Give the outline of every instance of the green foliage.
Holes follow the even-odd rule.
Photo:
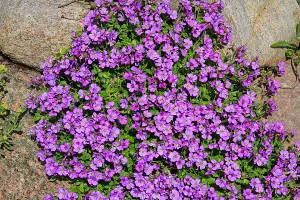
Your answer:
[[[297,41],[298,40],[300,40],[300,21],[297,25],[296,34]]]
[[[295,45],[286,41],[281,41],[277,42],[271,45],[272,48],[284,48],[291,49],[295,49],[296,47]]]
[[[287,59],[292,59],[292,63],[296,66],[300,63],[300,22],[299,22],[296,27],[296,38],[298,41],[298,45],[285,41],[280,41],[275,43],[270,46],[273,48],[283,48],[287,49],[286,51],[286,55]]]
[[[17,132],[21,132],[21,129],[19,125],[19,122],[21,118],[26,110],[25,108],[19,108],[15,111],[13,111],[9,110],[9,107],[7,103],[4,102],[0,104],[0,156],[4,156],[4,149],[9,150],[13,150],[12,135],[12,134]],[[6,73],[8,70],[4,65],[0,65],[0,95],[1,101],[5,96],[7,92],[6,85],[7,80],[8,82],[8,76],[7,78]]]
[[[94,66],[96,67],[91,71],[96,74],[95,79],[95,81],[102,89],[100,93],[101,97],[107,102],[114,102],[117,106],[119,103],[121,98],[129,96],[127,91],[125,86],[124,88],[125,81],[121,79],[117,78],[111,78],[113,77],[117,77],[114,75],[122,73],[120,72],[114,72],[107,70],[103,70],[98,67],[99,66]]]

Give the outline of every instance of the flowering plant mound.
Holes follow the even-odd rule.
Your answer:
[[[299,175],[299,167],[297,163],[300,145],[291,150],[283,150],[283,142],[290,134],[285,131],[282,123],[259,123],[260,118],[277,110],[274,102],[257,103],[254,84],[267,83],[267,91],[269,95],[276,93],[280,84],[270,76],[274,71],[280,75],[284,72],[285,63],[281,62],[274,68],[261,68],[256,60],[250,62],[242,57],[246,47],[240,47],[231,57],[219,53],[221,46],[228,43],[231,37],[231,28],[225,22],[221,13],[224,3],[208,3],[204,0],[181,0],[178,11],[171,9],[169,0],[156,1],[122,0],[95,0],[96,8],[90,11],[85,18],[83,31],[73,33],[74,37],[71,49],[54,60],[50,60],[42,65],[43,75],[35,80],[38,85],[45,81],[45,92],[36,98],[30,97],[26,103],[34,114],[37,124],[31,132],[42,149],[38,154],[39,159],[45,163],[47,176],[66,179],[74,183],[71,191],[60,188],[57,197],[61,199],[175,199],[290,199],[299,197],[296,180]],[[44,199],[53,199],[52,195],[47,195]]]

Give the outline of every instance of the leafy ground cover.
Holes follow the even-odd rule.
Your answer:
[[[4,65],[0,65],[0,98],[1,102],[0,107],[0,119],[1,117],[0,124],[0,156],[4,156],[4,150],[13,150],[13,147],[12,134],[21,131],[21,129],[19,125],[19,122],[22,116],[26,110],[25,108],[19,107],[16,111],[10,110],[8,105],[6,102],[2,102],[6,95],[7,91],[7,83],[9,80],[7,74],[8,69]]]
[[[45,164],[45,171],[52,180],[61,179],[69,180],[73,185],[71,191],[61,188],[55,197],[49,194],[43,199],[209,199],[296,199],[299,195],[297,179],[299,175],[298,163],[300,144],[287,150],[283,150],[283,142],[296,134],[285,131],[283,123],[263,123],[259,120],[277,109],[274,101],[256,102],[256,90],[263,87],[264,95],[274,95],[281,85],[272,76],[284,74],[286,63],[280,62],[276,67],[259,67],[258,60],[248,61],[242,57],[247,48],[243,46],[228,55],[223,55],[218,52],[231,39],[231,27],[225,23],[221,13],[224,3],[208,3],[202,0],[181,0],[178,11],[172,10],[168,0],[158,2],[152,1],[96,0],[94,8],[87,15],[83,23],[85,30],[72,33],[74,37],[71,49],[62,49],[59,55],[42,65],[43,76],[35,78],[35,83],[43,88],[44,92],[36,98],[32,96],[27,100],[27,106],[35,116],[37,124],[30,132],[42,149],[38,154],[39,159]]]

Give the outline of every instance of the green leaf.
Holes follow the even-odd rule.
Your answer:
[[[293,50],[289,49],[286,51],[286,56],[287,58],[291,58],[293,56],[294,52]]]
[[[93,10],[97,9],[97,7],[96,3],[92,2],[90,2],[91,8]]]
[[[16,112],[18,113],[22,113],[23,111],[22,107],[18,107],[20,108],[17,108]]]
[[[8,70],[5,65],[0,65],[0,71],[5,72],[9,71]]]
[[[107,79],[110,78],[110,73],[108,72],[101,72],[100,71],[99,76]]]
[[[126,90],[122,90],[124,97],[128,97],[129,95],[128,91]]]
[[[299,57],[294,61],[295,65],[298,65],[300,62],[300,57]]]
[[[116,92],[120,89],[116,88],[110,88],[112,89],[108,89],[107,92],[111,94]]]
[[[202,183],[209,185],[211,185],[213,182],[214,184],[216,179],[214,178],[203,178],[202,181]]]
[[[59,53],[62,55],[66,55],[68,52],[68,48],[60,48]]]
[[[50,182],[55,182],[56,181],[56,177],[52,177],[50,178],[49,179]]]
[[[300,40],[300,21],[297,25],[296,32],[296,36],[297,40]]]
[[[244,184],[249,184],[249,180],[247,179],[243,179],[242,182]]]
[[[21,132],[22,131],[20,127],[16,127],[11,130],[14,132]]]
[[[81,30],[77,30],[76,33],[76,37],[82,36],[81,35],[83,31]]]
[[[34,121],[37,121],[41,119],[41,115],[37,114],[34,116]]]
[[[77,193],[77,187],[73,185],[71,187],[71,192],[75,193],[76,191]]]
[[[82,182],[79,186],[79,190],[82,194],[84,191],[84,184]]]
[[[271,48],[282,48],[295,49],[296,47],[295,45],[286,41],[280,41],[278,42],[277,42],[271,45]]]
[[[151,113],[156,116],[159,112],[159,111],[154,108],[150,110]]]
[[[74,94],[74,99],[77,103],[79,100],[79,96],[77,92]]]
[[[102,91],[101,93],[100,91],[100,96],[104,98],[108,96],[107,92],[106,91]]]
[[[8,109],[8,104],[6,103],[2,103],[1,106],[2,108],[7,109]]]
[[[5,143],[3,145],[7,150],[12,151],[13,150],[13,146],[11,144]]]
[[[218,178],[220,176],[216,173],[212,175],[213,177]]]
[[[128,172],[122,171],[120,175],[120,177],[125,176],[129,176],[130,174]]]
[[[131,44],[132,43],[135,47],[137,45],[137,41],[136,40],[132,40]]]
[[[249,184],[249,180],[247,179],[238,179],[234,181],[241,184]]]
[[[60,85],[62,86],[66,86],[67,84],[68,83],[64,80],[65,81],[60,81]]]

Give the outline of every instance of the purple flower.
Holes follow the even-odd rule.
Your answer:
[[[158,59],[160,57],[158,53],[154,50],[150,49],[147,54],[147,57],[154,61]]]
[[[278,62],[277,67],[278,67],[277,74],[281,76],[284,75],[286,66],[286,63],[284,62]]]
[[[148,103],[148,99],[146,95],[143,95],[142,97],[138,99],[139,105],[141,105],[142,106],[147,104]]]
[[[46,194],[46,196],[42,199],[45,200],[53,200],[53,198],[50,194]]]
[[[280,82],[279,82],[276,80],[269,78],[268,79],[268,83],[269,91],[272,95],[276,94],[278,90],[280,87]]]
[[[221,136],[220,137],[224,140],[228,140],[230,137],[230,132],[225,128],[226,127],[222,125],[222,127],[221,125],[218,129],[217,127],[217,134]]]
[[[174,188],[171,192],[170,197],[170,199],[181,199],[179,195],[179,192],[175,189]]]
[[[180,160],[180,156],[178,152],[176,151],[172,152],[171,152],[168,157],[169,158],[171,162],[176,162]]]
[[[267,164],[268,160],[259,154],[254,158],[254,163],[259,166],[261,166]]]

